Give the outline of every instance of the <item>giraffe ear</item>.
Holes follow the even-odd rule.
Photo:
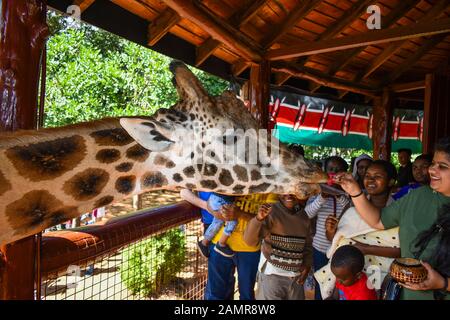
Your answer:
[[[173,124],[163,123],[157,120],[153,120],[134,118],[120,118],[120,124],[135,141],[145,148],[152,151],[164,151],[170,148],[175,142],[171,138],[172,134],[176,129]]]

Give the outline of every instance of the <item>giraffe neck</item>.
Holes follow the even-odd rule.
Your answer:
[[[156,155],[154,163],[150,163],[151,152],[138,145],[121,127],[117,119],[107,119],[88,123],[38,131],[21,131],[4,135],[0,140],[0,207],[0,234],[0,243],[17,239],[37,232],[118,200],[153,189],[177,187],[169,185],[171,181],[165,177],[163,171],[173,165],[166,157]]]

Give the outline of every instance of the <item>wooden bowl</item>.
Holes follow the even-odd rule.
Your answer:
[[[400,283],[410,282],[411,283],[419,283],[427,278],[427,271],[423,265],[421,264],[419,260],[411,258],[396,258],[392,263],[390,267],[390,276]]]

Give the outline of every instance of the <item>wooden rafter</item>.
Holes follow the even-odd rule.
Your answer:
[[[256,14],[257,11],[269,1],[267,0],[258,0],[252,2],[247,6],[240,10],[239,10],[234,14],[227,20],[231,26],[238,29]],[[197,48],[196,67],[200,65],[209,57],[221,46],[220,42],[210,37],[201,45]]]
[[[238,76],[241,73],[249,66],[250,66],[250,63],[242,59],[239,59],[237,62],[232,65],[232,73],[234,76]]]
[[[221,43],[218,41],[212,38],[208,38],[203,44],[196,48],[196,58],[195,65],[198,66],[202,64],[207,58],[213,54],[216,49],[220,47]]]
[[[372,96],[376,96],[376,90],[373,88],[365,85],[354,83],[350,81],[330,76],[315,69],[303,66],[301,67],[291,63],[279,61],[271,64],[272,70],[274,71],[286,73],[290,74],[292,76],[307,79],[322,85],[341,90],[346,90],[365,95]]]
[[[406,71],[413,67],[416,62],[421,59],[423,55],[424,55],[430,50],[443,40],[447,36],[444,34],[440,34],[426,40],[420,47],[417,51],[412,54],[400,65],[383,81],[382,85],[385,85],[391,83],[399,77]]]
[[[404,92],[417,90],[424,89],[425,87],[425,83],[426,82],[423,80],[418,81],[405,83],[396,83],[389,86],[390,89],[394,92],[399,93]]]
[[[250,38],[246,36],[237,29],[228,24],[225,20],[213,14],[209,9],[199,2],[191,0],[164,0],[164,2],[182,17],[191,21],[211,35],[211,37],[222,43],[231,49],[250,61],[258,62],[263,59],[262,48]]]
[[[155,45],[164,35],[168,33],[170,29],[178,23],[182,19],[175,11],[170,8],[168,8],[162,12],[149,26],[148,31],[148,45],[151,46]]]
[[[289,14],[285,21],[280,25],[274,28],[274,31],[267,36],[262,42],[264,48],[268,48],[274,43],[283,35],[302,19],[312,11],[321,1],[319,0],[305,0],[293,10]]]
[[[383,20],[382,27],[386,28],[390,28],[392,26],[408,12],[415,7],[420,0],[414,1],[404,1],[400,2],[399,6],[388,14]],[[351,60],[367,48],[362,46],[361,48],[356,48],[351,50],[343,56],[343,58],[338,60],[333,64],[331,66],[328,73],[331,75],[335,75],[338,71],[346,66]]]
[[[233,27],[239,28],[248,22],[259,10],[261,8],[269,2],[269,0],[252,0],[247,6],[240,10],[239,10],[234,14],[228,20]]]
[[[385,62],[395,54],[403,45],[410,40],[405,40],[401,43],[395,42],[390,45],[386,48],[364,69],[357,73],[353,79],[353,81],[358,82],[366,78]],[[420,19],[416,22],[426,22],[439,15],[439,14],[447,5],[446,0],[442,0],[437,3]],[[352,58],[356,56],[366,48],[364,47],[362,48],[357,48],[353,50],[349,54],[341,63],[334,66],[330,69],[330,74],[335,74],[339,68],[341,68],[347,64]],[[398,9],[386,18],[391,25],[408,11],[412,8],[406,5],[409,3],[405,1],[402,7]]]
[[[348,49],[376,44],[402,40],[450,32],[450,18],[446,18],[428,23],[421,23],[411,26],[405,26],[388,29],[377,30],[367,32],[353,36],[344,37],[317,42],[304,41],[300,44],[286,48],[271,50],[267,53],[266,58],[273,61],[284,59],[296,58],[297,57]]]
[[[367,9],[367,6],[376,1],[374,0],[360,0],[354,5],[353,5],[349,11],[345,12],[342,18],[336,21],[333,25],[329,26],[325,32],[320,35],[316,41],[320,41],[330,39],[341,33],[345,29]],[[304,57],[304,59],[297,60],[297,64],[304,65],[308,61],[309,57]],[[290,78],[289,74],[284,76],[280,76],[279,78],[282,82],[277,85],[282,84]],[[320,86],[316,87],[319,88]]]
[[[406,44],[410,40],[405,40],[400,43],[394,43],[385,48],[369,65],[369,66],[355,77],[354,81],[359,81],[366,78],[382,65],[385,62],[391,58],[402,46]],[[448,5],[448,0],[441,0],[428,11],[425,16],[418,20],[419,23],[424,23],[429,22],[437,18],[443,11]]]
[[[96,1],[94,0],[74,0],[72,4],[80,7],[80,11],[83,12]]]

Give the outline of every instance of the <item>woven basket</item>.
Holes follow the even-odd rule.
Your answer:
[[[396,258],[392,263],[390,267],[390,274],[392,278],[401,283],[409,282],[412,283],[419,283],[423,281],[427,278],[427,271],[420,262],[420,261],[415,259],[409,258]]]

